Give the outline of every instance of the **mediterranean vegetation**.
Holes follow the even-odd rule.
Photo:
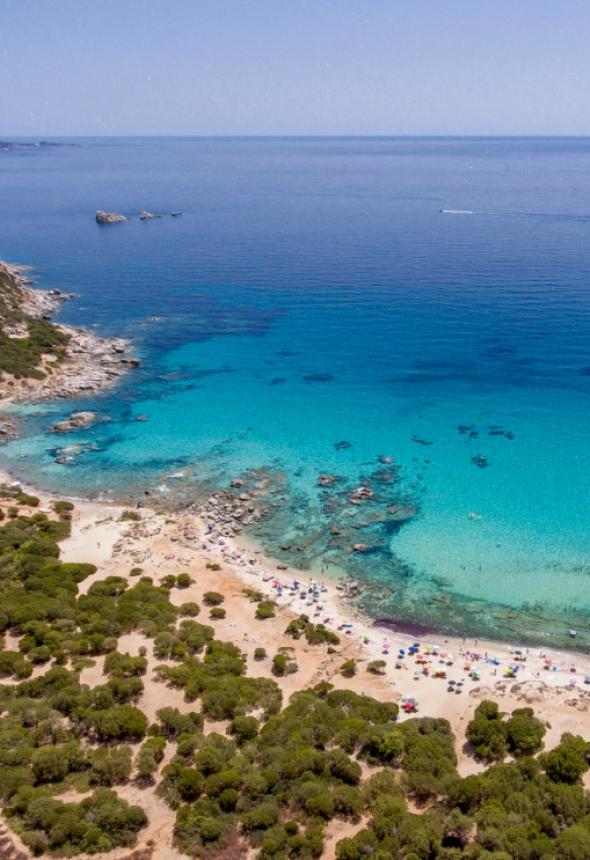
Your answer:
[[[32,316],[21,309],[21,290],[15,276],[4,267],[0,267],[0,372],[8,374],[18,379],[25,378],[43,379],[51,367],[51,362],[42,362],[43,356],[52,356],[55,361],[64,357],[69,336],[57,326],[44,319]]]
[[[337,860],[576,860],[590,856],[590,796],[581,784],[590,758],[590,745],[580,736],[565,733],[555,749],[544,749],[545,726],[528,707],[503,715],[495,702],[481,701],[466,729],[467,742],[479,762],[477,774],[461,778],[457,771],[456,743],[448,721],[420,716],[398,721],[398,704],[353,692],[322,681],[283,700],[279,679],[296,668],[290,647],[281,648],[267,663],[274,678],[250,677],[247,658],[236,644],[218,639],[214,625],[197,621],[199,606],[192,601],[176,606],[170,601],[171,590],[183,587],[178,578],[158,584],[140,570],[134,579],[113,576],[97,579],[94,565],[60,562],[59,542],[70,532],[71,505],[56,505],[49,516],[16,491],[3,489],[4,502],[16,511],[0,523],[0,626],[5,638],[0,657],[0,797],[6,821],[34,854],[59,857],[101,853],[135,844],[147,821],[145,810],[125,800],[120,791],[128,782],[155,791],[174,817],[174,838],[181,852],[208,860],[252,855],[265,860],[321,858],[330,822],[345,824],[350,835],[337,841]],[[149,649],[158,662],[156,681],[181,691],[188,708],[162,707],[150,722],[140,706],[148,672]],[[287,635],[324,649],[338,647],[337,637],[302,616],[289,624]],[[134,630],[144,635],[149,646],[133,657],[120,647],[120,637]],[[101,657],[104,675],[95,687],[81,682],[81,669]],[[222,596],[210,591],[202,599],[211,612],[221,608]],[[358,671],[356,661],[344,660],[340,675],[351,676]],[[264,622],[264,601],[255,592],[256,616]],[[258,645],[251,662],[267,660],[266,651]],[[79,585],[92,575],[91,585],[82,592]],[[378,661],[368,671],[380,673]]]

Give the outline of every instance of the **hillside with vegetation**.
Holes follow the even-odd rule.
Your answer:
[[[43,317],[48,301],[46,294],[38,293],[40,304],[36,305],[31,297],[35,293],[24,285],[18,273],[4,265],[0,264],[0,372],[20,379],[24,378],[43,379],[51,369],[52,362],[58,361],[64,357],[69,335],[59,327]]]
[[[286,668],[277,664],[273,678],[252,675],[255,661],[268,659],[263,647],[255,649],[251,665],[237,644],[217,638],[214,622],[224,616],[222,593],[205,591],[201,606],[193,601],[174,604],[170,595],[187,587],[187,573],[155,581],[136,567],[128,576],[101,577],[93,564],[60,562],[60,542],[69,534],[72,503],[55,502],[51,511],[39,511],[37,499],[17,489],[2,488],[0,535],[1,628],[4,638],[0,658],[0,793],[5,821],[35,855],[63,857],[84,853],[98,855],[136,843],[149,817],[141,805],[125,800],[123,789],[130,785],[154,794],[170,809],[177,848],[190,856],[205,858],[317,858],[325,856],[326,834],[335,827],[347,827],[335,850],[338,860],[454,860],[460,858],[507,860],[579,860],[590,857],[590,796],[582,785],[590,750],[585,739],[567,733],[553,751],[542,750],[546,726],[526,707],[504,716],[493,702],[481,701],[465,733],[474,757],[481,761],[480,773],[462,778],[458,775],[455,739],[448,721],[419,716],[398,723],[398,705],[321,682],[284,699],[280,682]],[[157,683],[182,692],[188,709],[161,707],[151,721],[138,705],[146,684]],[[322,653],[339,648],[338,638],[302,617],[285,630],[286,642],[299,635]],[[148,643],[135,657],[119,649],[120,638],[138,630]],[[80,675],[100,657],[104,662],[100,684],[83,683]],[[248,591],[253,623],[268,624],[257,611],[265,602],[259,592]],[[148,657],[158,660],[155,682],[148,677]],[[195,620],[207,612],[206,623]]]

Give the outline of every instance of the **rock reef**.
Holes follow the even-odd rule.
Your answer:
[[[98,210],[95,217],[98,224],[109,224],[125,222],[129,219],[123,215],[118,213],[110,212],[106,212],[102,210]]]
[[[53,427],[53,432],[60,433],[67,433],[75,430],[89,428],[96,420],[96,413],[89,411],[81,411],[79,412],[72,412],[68,419],[57,422]]]

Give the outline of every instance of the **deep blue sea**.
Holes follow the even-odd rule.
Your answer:
[[[134,340],[143,365],[101,398],[25,409],[24,437],[0,449],[0,464],[40,485],[70,493],[141,493],[146,488],[167,498],[196,496],[253,469],[276,478],[273,516],[253,533],[266,548],[304,568],[338,567],[369,585],[362,602],[376,615],[450,630],[567,643],[569,627],[578,629],[577,644],[590,644],[590,139],[413,139],[409,138],[187,139],[79,139],[76,146],[0,151],[0,258],[36,267],[39,286],[76,292],[77,300],[64,305],[59,319]],[[112,419],[67,440],[85,446],[73,463],[56,464],[55,449],[65,441],[46,432],[56,419],[76,408],[93,408]],[[129,223],[100,228],[93,218],[98,207],[135,216]],[[136,215],[144,209],[184,215],[140,223]],[[357,486],[369,485],[375,495],[356,506],[350,500]],[[330,488],[317,487],[322,472],[342,478]],[[352,543],[366,544],[367,552],[349,552]]]

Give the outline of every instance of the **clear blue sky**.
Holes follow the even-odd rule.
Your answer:
[[[133,134],[590,134],[590,0],[0,0],[0,135]]]

